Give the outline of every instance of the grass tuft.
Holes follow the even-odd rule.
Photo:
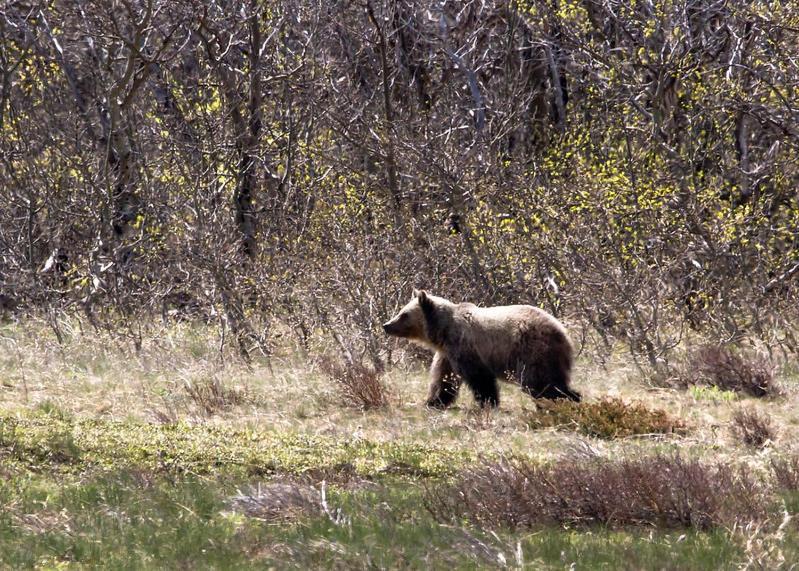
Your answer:
[[[584,434],[607,439],[627,437],[636,435],[682,433],[686,432],[686,426],[680,420],[673,418],[664,411],[650,409],[640,403],[629,404],[617,398],[606,398],[596,402],[588,403],[576,403],[565,400],[547,401],[541,400],[537,402],[537,410],[530,415],[527,420],[529,426],[535,429],[557,427],[572,428]]]
[[[758,448],[762,448],[776,439],[776,431],[770,418],[754,409],[740,408],[733,413],[730,428],[734,436],[748,446]]]
[[[520,459],[486,462],[454,484],[430,493],[428,507],[439,521],[467,520],[492,528],[530,528],[551,524],[583,527],[598,524],[614,527],[641,525],[665,528],[693,528],[701,530],[733,525],[740,522],[763,521],[767,516],[765,505],[768,490],[747,472],[726,464],[709,465],[675,455],[657,455],[639,459],[572,461],[547,466]]]
[[[389,391],[383,380],[380,372],[363,364],[355,362],[343,364],[330,357],[321,360],[320,365],[322,372],[334,382],[342,403],[346,406],[366,410],[386,408],[390,405],[391,400]]]

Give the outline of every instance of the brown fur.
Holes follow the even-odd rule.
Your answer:
[[[395,317],[383,326],[387,334],[412,340],[434,351],[435,355],[431,367],[431,383],[427,405],[444,409],[455,401],[462,379],[470,387],[481,406],[497,406],[499,402],[497,378],[520,384],[527,393],[536,398],[580,400],[580,395],[569,387],[574,352],[564,327],[556,318],[533,306],[519,305],[482,308],[469,303],[455,304],[443,298],[414,290],[413,298]]]

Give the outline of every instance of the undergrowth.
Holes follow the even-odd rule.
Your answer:
[[[513,568],[562,569],[576,563],[581,568],[641,569],[652,568],[727,568],[742,557],[743,548],[729,533],[632,529],[622,532],[598,528],[589,533],[577,534],[550,527],[533,533],[510,530],[485,531],[463,523],[441,525],[425,508],[425,495],[417,485],[396,483],[389,486],[358,487],[352,490],[330,488],[325,507],[321,507],[320,488],[279,481],[247,486],[189,474],[170,478],[144,471],[121,471],[66,481],[39,474],[0,482],[0,501],[4,511],[0,521],[0,568],[93,568],[244,569],[259,568],[282,569],[456,569]]]
[[[227,387],[219,377],[215,376],[196,380],[187,380],[184,384],[184,388],[189,398],[207,415],[212,415],[220,411],[242,404],[247,401],[246,392],[241,389]]]

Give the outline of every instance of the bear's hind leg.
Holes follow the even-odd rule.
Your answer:
[[[437,352],[434,357],[431,367],[431,377],[432,379],[426,404],[428,407],[442,409],[449,407],[457,398],[460,384],[460,380],[455,373],[450,362],[444,353]]]
[[[581,394],[569,388],[569,376],[563,365],[555,361],[548,366],[544,365],[536,367],[525,365],[519,367],[518,375],[523,390],[534,398],[541,398],[553,400],[560,399],[567,399],[577,402],[581,401]]]
[[[479,383],[472,386],[475,398],[475,399],[481,408],[494,408],[499,406],[499,391],[497,382],[495,377],[493,375],[489,378],[482,379]]]
[[[478,359],[462,359],[458,362],[459,372],[474,394],[475,400],[481,408],[492,407],[497,407],[499,404],[499,390],[495,374],[489,369]]]

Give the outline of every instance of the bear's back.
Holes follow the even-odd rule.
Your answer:
[[[474,351],[479,355],[482,361],[498,374],[503,374],[515,368],[517,362],[530,363],[539,360],[551,360],[553,355],[559,355],[570,365],[572,354],[571,343],[565,330],[558,320],[545,311],[531,305],[517,305],[486,307],[479,307],[472,304],[459,304],[455,312],[455,331],[460,334],[453,339],[457,344],[456,348]]]
[[[514,325],[527,327],[533,324],[537,327],[546,330],[553,329],[561,331],[565,334],[565,330],[557,319],[545,311],[537,307],[529,305],[515,305],[484,307],[479,307],[470,303],[462,303],[457,306],[459,314],[466,320],[491,328],[495,327],[505,330]]]
[[[568,335],[562,324],[554,317],[539,308],[528,305],[517,305],[486,307],[480,307],[466,303],[457,305],[454,317],[456,322],[461,323],[456,327],[462,335],[461,340],[477,343],[481,346],[488,340],[492,346],[513,345],[530,335],[547,340],[569,343]]]

